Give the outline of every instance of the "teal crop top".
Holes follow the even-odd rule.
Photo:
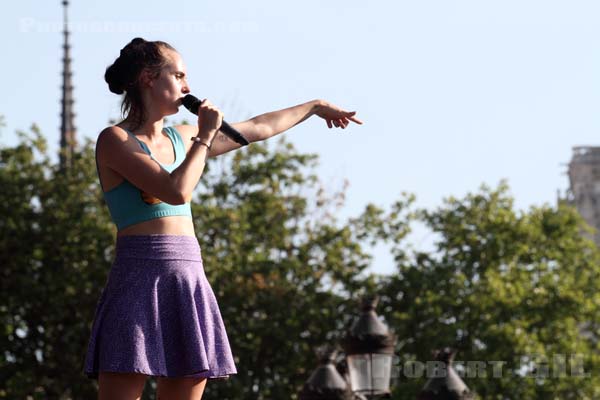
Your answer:
[[[179,205],[172,205],[155,198],[150,195],[143,196],[141,190],[125,179],[122,183],[107,192],[104,192],[104,197],[113,221],[116,225],[118,230],[140,222],[162,217],[175,215],[192,216],[190,202]],[[171,172],[181,164],[186,156],[184,143],[178,131],[173,127],[166,127],[164,130],[172,142],[175,154],[175,161],[171,164],[162,164],[153,157],[148,147],[133,134],[127,131],[140,145],[144,151],[150,155],[161,167],[169,172]],[[98,170],[98,165],[96,160],[96,166]]]

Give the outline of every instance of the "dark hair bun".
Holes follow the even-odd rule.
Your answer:
[[[119,95],[124,93],[125,85],[123,79],[122,73],[118,68],[117,62],[109,66],[106,70],[104,77],[109,86],[109,90],[114,93]]]
[[[135,38],[121,50],[120,55],[113,64],[106,69],[104,77],[109,86],[109,90],[116,94],[123,94],[126,90],[134,85],[138,78],[140,73],[144,67],[144,59],[143,55],[147,52],[146,48],[153,43],[147,41],[142,38]]]

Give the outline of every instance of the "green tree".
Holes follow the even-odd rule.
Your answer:
[[[272,145],[258,144],[210,161],[193,204],[194,221],[202,248],[206,273],[217,296],[233,348],[239,374],[230,380],[208,383],[206,399],[241,399],[294,398],[316,364],[313,350],[324,344],[336,344],[355,314],[357,301],[362,294],[381,294],[379,311],[399,337],[399,367],[412,360],[427,361],[433,349],[451,345],[459,350],[458,360],[506,361],[501,377],[494,377],[488,364],[486,377],[464,378],[468,385],[486,399],[590,399],[598,397],[598,349],[600,297],[595,289],[600,273],[598,248],[581,234],[584,225],[576,212],[567,205],[534,207],[526,212],[516,212],[506,184],[495,190],[485,188],[462,199],[451,199],[434,211],[413,210],[414,197],[405,195],[387,211],[369,204],[361,215],[343,222],[335,218],[344,202],[344,187],[329,193],[315,176],[316,156],[299,153],[282,139]],[[73,169],[61,171],[48,155],[45,141],[35,125],[29,133],[19,132],[20,143],[13,147],[0,147],[0,259],[2,267],[0,285],[0,315],[2,354],[0,361],[0,398],[68,399],[95,398],[96,386],[81,372],[93,315],[113,259],[115,234],[96,176],[93,142],[88,140],[75,152]],[[519,357],[526,355],[546,356],[583,354],[584,370],[593,375],[560,377],[528,378]],[[365,273],[370,260],[364,245],[390,241],[398,266],[397,273],[386,278]],[[430,228],[437,239],[437,249],[431,253],[413,252],[404,240],[415,217]],[[398,373],[393,398],[414,398],[425,381]],[[152,379],[143,398],[154,399]]]
[[[370,279],[364,272],[371,258],[363,249],[366,237],[375,235],[378,216],[368,208],[359,217],[340,223],[335,217],[344,200],[344,187],[337,193],[327,194],[315,175],[316,156],[297,153],[290,143],[280,139],[272,150],[268,145],[254,145],[223,160],[220,165],[211,164],[211,170],[203,179],[204,190],[199,195],[193,210],[200,240],[205,246],[203,252],[207,273],[217,295],[240,371],[237,377],[221,384],[207,386],[206,398],[264,399],[294,398],[316,365],[315,349],[326,343],[336,343],[356,311],[354,300],[363,292]]]
[[[492,364],[485,365],[487,376],[465,377],[466,383],[484,399],[592,399],[600,397],[600,362],[598,341],[600,314],[600,293],[597,288],[600,276],[600,259],[597,247],[581,234],[584,224],[577,212],[567,205],[533,207],[525,212],[516,212],[506,184],[502,183],[495,191],[484,186],[479,192],[460,199],[450,198],[438,210],[421,212],[421,219],[437,237],[437,250],[431,253],[415,253],[409,258],[404,256],[406,247],[398,241],[394,250],[399,256],[398,273],[381,283],[382,306],[392,326],[403,341],[398,366],[405,367],[407,362],[432,360],[431,350],[451,345],[459,351],[457,359],[467,361],[505,361],[502,375],[495,378]],[[394,399],[412,399],[425,382],[425,378],[417,379],[407,377],[405,371],[399,371]],[[583,376],[566,366],[567,376],[555,377],[562,370],[552,365],[555,355],[559,360],[562,355],[569,357],[581,354],[585,371],[592,376]],[[526,356],[537,362],[537,370],[527,369]],[[544,377],[544,359],[550,363],[549,376]]]
[[[90,141],[73,157],[73,168],[64,174],[48,156],[46,142],[37,127],[33,126],[30,133],[19,132],[20,143],[14,147],[1,147],[0,152],[0,260],[2,267],[0,285],[0,322],[3,333],[0,337],[3,354],[0,360],[0,398],[74,398],[91,398],[90,385],[82,379],[82,352],[86,345],[95,306],[105,280],[113,244],[113,229],[102,201],[94,169],[89,165],[94,156]]]
[[[374,221],[379,217],[368,209],[360,217],[344,222],[337,221],[335,215],[344,200],[344,188],[329,195],[314,174],[317,156],[299,154],[292,146],[281,139],[272,150],[268,145],[255,144],[243,150],[210,161],[193,205],[194,220],[202,247],[206,273],[217,296],[236,358],[239,374],[230,380],[208,383],[205,398],[257,399],[268,398],[294,398],[316,364],[314,350],[325,343],[335,342],[355,311],[353,301],[370,279],[363,273],[370,260],[361,243],[380,224]],[[30,134],[20,133],[18,146],[0,148],[1,220],[0,252],[2,271],[0,320],[3,356],[0,362],[0,398],[95,398],[96,384],[82,375],[83,363],[95,308],[109,271],[114,252],[115,231],[106,209],[96,175],[93,143],[88,141],[76,151],[73,168],[63,172],[48,156],[45,140],[34,126]],[[153,399],[155,382],[150,379],[144,398]]]

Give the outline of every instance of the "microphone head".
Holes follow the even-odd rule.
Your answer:
[[[190,94],[188,94],[182,98],[182,103],[185,107],[187,109],[194,114],[197,114],[198,107],[200,106],[201,102],[198,98]]]

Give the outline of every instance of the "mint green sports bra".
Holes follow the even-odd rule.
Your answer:
[[[122,183],[107,192],[102,188],[105,200],[114,223],[116,224],[118,230],[140,222],[162,217],[178,215],[188,216],[192,216],[190,202],[179,205],[172,205],[162,201],[142,191],[125,179]],[[153,157],[148,147],[129,131],[126,132],[137,141],[145,152],[149,154],[161,167],[170,173],[182,163],[186,155],[185,150],[185,146],[179,133],[174,127],[166,127],[164,130],[172,142],[175,154],[175,159],[174,163],[165,165],[161,163]],[[98,171],[97,158],[96,165]]]

